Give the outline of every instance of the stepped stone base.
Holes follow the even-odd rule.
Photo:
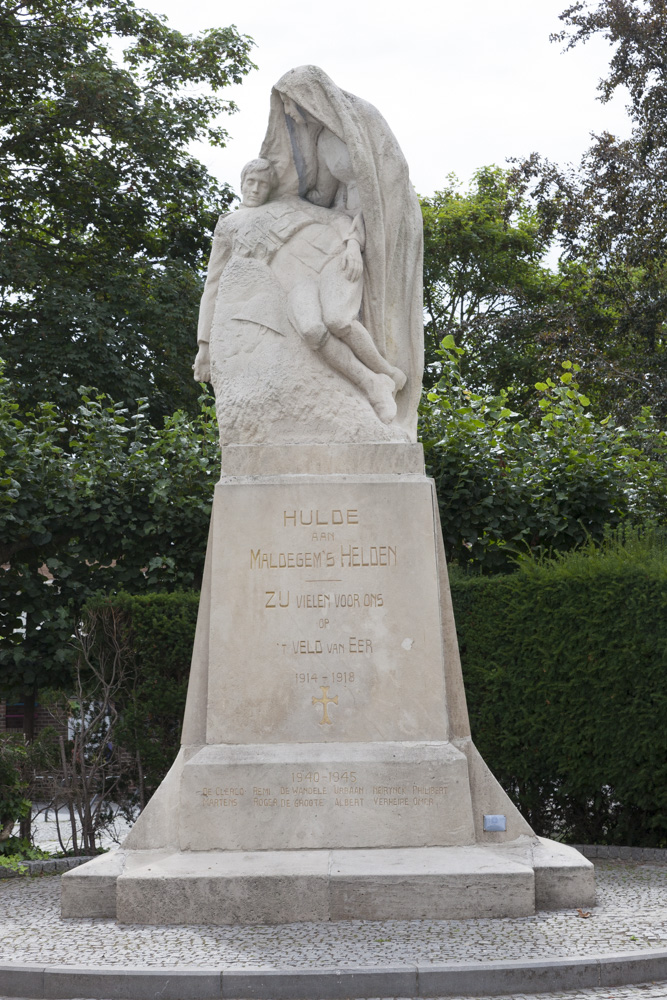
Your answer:
[[[157,924],[274,924],[302,921],[416,919],[454,919],[529,916],[539,909],[594,905],[595,891],[592,865],[575,850],[541,838],[520,837],[517,841],[493,847],[479,846],[349,850],[241,851],[121,851],[101,857],[62,877],[62,916],[114,917],[124,923]]]
[[[300,921],[527,916],[544,907],[585,907],[594,903],[593,866],[575,850],[537,838],[492,774],[471,741],[434,484],[424,476],[420,447],[400,445],[224,449],[222,478],[216,490],[179,756],[116,855],[100,858],[62,877],[62,916],[108,916],[125,923],[172,924],[278,923]]]

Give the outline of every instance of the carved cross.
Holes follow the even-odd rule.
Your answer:
[[[312,697],[312,704],[315,705],[319,703],[323,708],[323,716],[320,722],[320,725],[331,725],[332,721],[328,714],[327,709],[328,704],[332,703],[338,705],[338,697],[337,695],[332,698],[328,698],[329,686],[320,686],[323,693],[321,698]]]

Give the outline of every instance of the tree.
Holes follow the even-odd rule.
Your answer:
[[[60,694],[58,708],[69,720],[70,734],[66,744],[64,736],[59,737],[59,767],[51,767],[50,807],[54,809],[60,846],[64,852],[70,844],[73,853],[95,854],[100,830],[114,821],[114,805],[122,796],[129,777],[136,778],[137,772],[134,763],[119,745],[117,740],[120,700],[128,687],[133,668],[130,648],[118,614],[109,613],[101,621],[94,612],[87,617],[86,627],[77,629],[75,646],[76,664],[71,689]],[[58,812],[66,805],[69,815],[69,839],[61,829]],[[99,642],[98,628],[106,641]]]
[[[554,213],[530,206],[511,171],[487,166],[477,171],[469,191],[462,194],[454,177],[449,178],[447,186],[432,197],[421,199],[424,222],[424,295],[426,314],[426,383],[432,385],[440,374],[440,342],[450,334],[465,351],[463,366],[471,385],[499,390],[512,382],[528,392],[538,374],[536,338],[543,326],[542,307],[558,295],[558,277],[543,263],[553,241]]]
[[[15,824],[29,814],[32,804],[25,794],[28,788],[28,783],[22,773],[28,754],[27,747],[4,735],[0,740],[0,866],[2,862],[1,857],[6,842],[10,840]]]
[[[253,65],[249,59],[251,40],[232,27],[207,30],[195,38],[168,28],[163,18],[136,8],[133,0],[0,0],[0,349],[21,404],[32,408],[47,399],[66,409],[78,406],[77,387],[94,384],[118,401],[148,396],[153,420],[183,406],[196,413],[198,392],[185,361],[191,353],[203,268],[216,215],[228,207],[233,196],[227,185],[219,186],[187,150],[195,139],[223,146],[227,133],[215,120],[236,108],[218,95],[229,82],[239,83]],[[124,44],[121,62],[112,56]]]
[[[22,412],[7,379],[0,381],[0,455],[3,471],[0,481],[0,583],[2,590],[0,625],[0,692],[20,695],[41,688],[67,688],[73,664],[72,642],[82,605],[94,592],[124,589],[135,592],[200,586],[213,487],[219,464],[215,412],[207,397],[202,397],[200,414],[192,419],[180,410],[166,420],[161,430],[150,424],[146,400],[130,410],[100,394],[83,392],[78,408],[69,412],[45,402],[32,411]]]
[[[664,0],[597,0],[572,4],[560,17],[568,28],[553,36],[570,48],[600,33],[615,47],[608,77],[599,83],[600,99],[607,102],[620,86],[629,91],[630,137],[624,140],[605,133],[595,137],[578,170],[562,170],[534,155],[517,168],[516,181],[525,193],[530,185],[535,207],[556,214],[567,290],[550,321],[562,352],[579,360],[589,377],[585,390],[626,422],[648,404],[663,422],[667,416],[667,218],[664,207],[667,197],[667,7]]]
[[[436,482],[447,557],[485,572],[510,571],[518,555],[530,552],[541,555],[573,549],[587,541],[600,542],[608,529],[624,524],[664,524],[667,518],[667,432],[658,427],[646,409],[628,427],[620,426],[610,417],[596,418],[589,398],[580,390],[578,365],[563,361],[559,378],[536,383],[532,401],[523,414],[514,409],[511,394],[506,388],[497,394],[471,390],[461,370],[462,351],[449,336],[442,344],[442,379],[428,394],[421,409],[420,426],[429,471]],[[540,414],[537,420],[531,415],[534,408]]]

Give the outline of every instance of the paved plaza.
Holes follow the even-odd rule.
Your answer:
[[[295,968],[392,966],[399,962],[485,962],[509,960],[572,958],[667,949],[667,865],[614,860],[596,861],[598,904],[586,918],[575,910],[542,911],[533,916],[511,919],[478,919],[438,921],[358,921],[323,923],[302,923],[273,926],[138,926],[117,924],[114,920],[80,918],[61,920],[59,912],[60,876],[0,881],[0,962],[35,963],[113,967],[273,968],[288,965]]]
[[[502,1000],[643,1000],[665,1000],[667,996],[667,983],[646,983],[630,986],[567,992],[532,994],[523,993],[519,994],[506,995]],[[471,997],[449,997],[447,998],[432,998],[432,1000],[471,1000]],[[487,996],[474,999],[476,1000],[498,1000],[498,997]],[[385,998],[377,998],[377,1000],[385,1000]]]
[[[542,961],[651,953],[667,950],[667,864],[614,860],[597,860],[598,904],[584,917],[575,910],[545,911],[521,919],[446,921],[361,921],[315,924],[306,923],[271,926],[123,926],[110,919],[61,919],[59,913],[60,876],[0,880],[0,966],[86,967],[104,970],[143,969],[157,972],[163,969],[193,970],[221,969],[230,971],[291,969],[311,972],[323,969],[351,970],[357,968],[385,970],[411,964],[455,965],[508,961]],[[525,993],[504,994],[518,1000],[634,1000],[667,1000],[667,983],[646,984],[537,994]]]

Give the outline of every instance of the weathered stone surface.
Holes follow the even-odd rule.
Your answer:
[[[204,747],[184,766],[181,785],[180,840],[181,850],[264,850],[337,847],[346,848],[467,844],[473,839],[473,822],[466,756],[449,743],[409,743],[370,742],[362,743],[221,745]]]
[[[432,484],[423,477],[382,478],[277,477],[270,482],[228,481],[215,487],[211,556],[216,570],[211,580],[210,647],[207,704],[207,743],[445,740],[448,735],[435,547]]]
[[[88,917],[95,918],[116,916],[116,882],[124,867],[125,861],[125,852],[119,851],[104,854],[77,868],[63,874],[61,882],[61,913],[63,917]]]
[[[519,862],[530,865],[535,873],[535,909],[557,909],[565,907],[590,907],[595,905],[596,891],[593,865],[576,848],[546,839],[532,836],[522,836],[512,843],[503,844],[498,851]]]
[[[271,852],[167,852],[149,857],[144,865],[138,864],[118,879],[117,898],[117,919],[124,923],[175,924],[279,923],[303,920],[328,920],[328,877],[329,853],[324,851]]]
[[[424,474],[424,459],[422,446],[417,444],[376,443],[309,445],[229,445],[222,448],[222,479],[240,477],[262,477],[286,475],[358,475],[397,474],[403,476],[413,474]]]
[[[278,923],[309,920],[373,919],[463,919],[483,912],[488,916],[524,916],[534,912],[534,876],[531,867],[499,853],[476,847],[330,851],[195,852],[152,852],[144,865],[136,864],[117,880],[118,919],[124,923],[198,924],[205,913],[207,923]]]
[[[360,919],[379,920],[390,919],[400,911],[402,919],[463,919],[483,913],[488,917],[525,916],[534,913],[535,900],[534,877],[531,867],[497,855],[479,846],[471,847],[333,852],[331,870],[331,919]]]
[[[423,358],[421,286],[421,218],[404,159],[385,121],[373,107],[339,89],[315,66],[286,73],[274,89],[263,155],[243,168],[241,208],[218,222],[200,314],[195,377],[213,381],[222,443],[222,476],[215,493],[180,754],[126,840],[118,869],[102,859],[64,878],[63,913],[106,916],[114,907],[123,922],[204,923],[525,915],[539,906],[591,905],[593,867],[578,854],[537,839],[472,745],[434,484],[424,476],[423,453],[415,441]],[[484,815],[501,817],[499,831],[484,830]]]
[[[280,80],[273,92],[269,127],[260,158],[248,162],[241,175],[242,202],[237,211],[221,217],[216,227],[200,313],[195,378],[213,382],[222,445],[370,442],[407,442],[416,440],[416,416],[422,378],[423,348],[421,290],[422,218],[403,155],[387,124],[375,108],[342,91],[319,68],[310,66],[291,71]]]

